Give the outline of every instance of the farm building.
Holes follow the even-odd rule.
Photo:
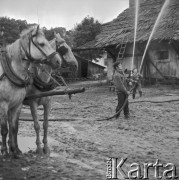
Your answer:
[[[98,78],[99,75],[102,75],[105,68],[104,66],[97,64],[91,61],[85,59],[81,57],[76,55],[77,56],[75,56],[78,62],[79,67],[78,68],[78,77],[87,78],[93,77],[96,78],[94,77]]]
[[[94,79],[98,79],[102,76],[104,72],[105,66],[97,64],[93,62],[76,55],[75,56],[76,60],[77,58],[78,64],[78,68],[77,77],[74,77],[80,79],[80,78],[85,79],[90,78]],[[65,68],[61,70],[62,74],[65,78],[71,78],[69,79],[74,78],[71,74],[71,70],[70,72],[69,68]]]
[[[156,30],[153,35],[145,56],[143,63],[142,70],[143,76],[147,79],[168,79],[170,78],[179,79],[179,19],[178,21],[179,13],[179,0],[166,0],[169,2],[164,10],[160,20],[156,26]],[[120,57],[123,62],[124,68],[131,69],[132,60],[133,52],[134,38],[135,16],[135,0],[129,0],[129,8],[125,10],[116,18],[110,22],[103,24],[101,33],[99,34],[93,42],[90,42],[80,47],[81,50],[98,49],[105,49],[108,53],[108,57],[107,61],[108,67],[108,77],[110,80],[112,76],[113,68],[112,63],[116,61],[117,58],[120,54]],[[140,68],[142,57],[144,53],[146,45],[148,41],[155,23],[160,12],[165,2],[164,0],[139,0],[138,24],[137,31],[136,42],[136,46],[134,60],[134,66],[132,67]]]

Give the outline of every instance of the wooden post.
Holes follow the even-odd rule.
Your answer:
[[[149,61],[147,61],[147,67],[148,73],[149,83],[151,86],[151,78],[150,65]]]

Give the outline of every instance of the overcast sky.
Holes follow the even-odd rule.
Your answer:
[[[119,13],[128,8],[129,4],[128,0],[0,0],[0,17],[5,16],[16,19],[27,20],[28,23],[39,23],[42,27],[44,26],[47,28],[64,27],[68,30],[73,29],[76,24],[81,22],[87,15],[103,23],[110,21],[117,17]]]

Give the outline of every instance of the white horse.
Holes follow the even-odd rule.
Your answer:
[[[51,107],[51,98],[49,97],[41,97],[43,98],[39,98],[30,100],[26,100],[22,103],[25,105],[29,105],[31,110],[31,112],[34,122],[34,126],[36,133],[36,142],[37,148],[36,152],[41,155],[43,151],[45,154],[49,154],[50,150],[48,146],[47,138],[48,128],[48,118]],[[52,89],[54,88],[53,84],[54,84],[53,80],[51,78],[52,68],[46,65],[42,65],[40,66],[30,67],[33,69],[34,77],[34,82],[28,89],[28,94],[26,95],[37,94],[43,91],[47,91]],[[59,34],[55,34],[55,39],[53,39],[50,43],[53,48],[59,53],[63,60],[62,63],[63,65],[63,62],[71,68],[74,73],[76,72],[78,68],[78,64],[76,59],[73,54],[71,48],[67,45],[65,41]],[[43,142],[44,146],[42,151],[40,136],[40,127],[37,113],[37,109],[39,105],[43,105],[44,111],[44,118],[43,127],[44,131]]]
[[[18,122],[20,111],[21,111],[22,103],[26,95],[26,89],[31,82],[29,67],[31,63],[37,64],[41,64],[46,63],[53,68],[57,68],[61,66],[61,62],[62,60],[58,54],[54,50],[46,39],[42,30],[39,29],[39,26],[37,26],[23,31],[21,35],[20,39],[9,45],[1,52],[0,59],[0,118],[1,126],[2,144],[1,151],[3,156],[8,155],[8,151],[6,139],[7,139],[8,129],[9,131],[9,138],[8,142],[9,148],[9,153],[15,156],[14,157],[18,156],[21,152],[18,147],[17,135],[18,133]]]

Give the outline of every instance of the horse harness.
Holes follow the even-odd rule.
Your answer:
[[[50,64],[51,57],[52,58],[58,53],[55,51],[49,55],[47,56],[43,50],[35,43],[33,39],[36,35],[37,34],[33,35],[31,34],[29,38],[29,45],[28,43],[29,54],[27,51],[24,47],[24,46],[22,42],[23,41],[20,41],[21,45],[22,48],[25,53],[25,54],[27,58],[23,58],[23,60],[30,61],[31,63],[46,64]],[[30,51],[31,53],[31,42],[45,57],[45,59],[35,59],[32,57]]]
[[[18,76],[14,71],[10,63],[10,60],[7,54],[7,52],[5,48],[2,48],[0,54],[0,59],[2,67],[4,72],[3,73],[0,77],[0,81],[5,77],[7,77],[8,78],[10,82],[19,87],[25,87],[29,85],[31,81],[31,78],[29,74],[28,74],[26,79],[23,79]]]
[[[31,76],[29,72],[28,73],[27,77],[25,80],[19,77],[14,71],[12,67],[10,62],[10,58],[8,57],[6,48],[4,47],[2,47],[0,51],[0,59],[4,72],[0,77],[0,81],[6,76],[9,80],[11,82],[15,85],[19,87],[25,87],[31,84]],[[34,42],[33,37],[37,36],[35,35],[37,34],[33,35],[31,34],[29,38],[28,48],[29,50],[29,54],[27,51],[24,47],[24,46],[21,40],[20,39],[20,44],[23,50],[24,51],[27,58],[23,58],[23,60],[30,61],[30,63],[48,64],[50,64],[50,60],[58,53],[55,51],[51,54],[47,56],[39,46]],[[31,56],[31,42],[45,57],[45,59],[36,59]]]
[[[33,85],[39,90],[43,92],[53,90],[55,87],[54,80],[53,82],[52,77],[49,82],[45,82],[41,80],[40,76],[39,76],[36,67],[35,70],[33,77]]]
[[[63,60],[65,66],[64,67],[68,64],[66,63],[63,56],[68,52],[68,47],[67,49],[64,45],[63,46],[64,42],[61,42],[59,45],[56,40],[56,52],[58,52]],[[62,64],[62,66],[63,66],[63,65]]]
[[[36,68],[35,71],[33,79],[33,85],[39,90],[43,92],[52,90],[56,87],[53,79],[51,78],[49,82],[45,82],[41,80],[40,76],[38,74]],[[68,47],[67,49],[64,45],[60,45],[64,43],[62,43],[59,45],[58,46],[56,41],[56,53],[57,51],[60,55],[62,59],[64,59],[63,57],[68,51]],[[64,81],[63,83],[65,84]]]

